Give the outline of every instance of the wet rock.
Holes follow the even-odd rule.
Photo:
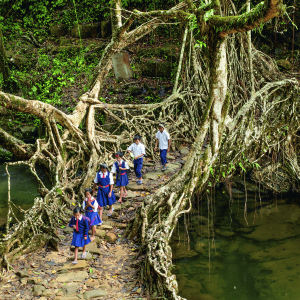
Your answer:
[[[57,270],[60,271],[67,270],[82,269],[86,268],[88,265],[86,261],[84,260],[78,260],[78,263],[76,264],[68,263],[61,268]]]
[[[38,296],[42,295],[42,293],[47,289],[43,286],[39,285],[35,285],[33,288],[33,294],[34,296]]]
[[[99,297],[103,297],[108,295],[108,292],[103,290],[99,290],[101,289],[97,290],[93,290],[85,292],[83,296],[86,300]]]
[[[66,284],[62,287],[62,291],[65,296],[70,296],[76,293],[77,293],[78,287],[79,289],[79,285],[80,284],[76,283],[71,282]]]
[[[87,272],[85,271],[81,271],[77,272],[73,272],[65,274],[59,274],[57,278],[58,283],[59,282],[64,282],[62,283],[68,282],[72,282],[74,281],[79,282],[83,281],[87,278],[89,277]]]
[[[110,232],[106,234],[104,238],[105,238],[105,240],[109,243],[114,243],[116,242],[118,238],[114,233]]]

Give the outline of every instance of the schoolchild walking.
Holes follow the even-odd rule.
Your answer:
[[[116,198],[113,191],[113,186],[114,182],[113,180],[113,176],[111,172],[108,172],[108,168],[107,164],[101,164],[100,167],[100,172],[97,172],[94,180],[93,193],[94,195],[95,191],[95,188],[98,186],[97,200],[99,207],[99,211],[100,219],[102,220],[103,207],[108,205],[109,207],[109,211],[107,215],[107,216],[111,216],[114,210],[113,205],[116,201]]]
[[[137,135],[135,136],[134,137],[134,143],[128,147],[127,151],[130,153],[132,151],[133,153],[134,161],[134,169],[137,179],[137,184],[140,185],[142,184],[142,175],[141,171],[143,166],[143,157],[146,153],[145,151],[145,147],[141,142],[141,136]]]
[[[119,151],[116,153],[116,157],[117,161],[113,164],[111,172],[114,173],[116,173],[116,184],[119,188],[120,186],[120,200],[119,198],[118,202],[122,203],[122,198],[127,196],[127,192],[126,187],[127,186],[129,182],[128,179],[127,170],[129,170],[129,167],[127,163],[122,159],[123,157],[123,152]]]
[[[171,141],[169,133],[165,130],[165,128],[164,124],[159,124],[158,127],[159,130],[156,135],[156,140],[155,149],[153,150],[157,151],[157,146],[159,143],[159,148],[162,167],[162,171],[165,171],[167,168],[167,152],[171,151],[170,150]]]
[[[86,250],[85,252],[86,245],[90,243],[91,241],[88,234],[89,228],[89,220],[84,216],[80,213],[80,208],[76,207],[73,211],[74,216],[72,217],[70,221],[69,226],[74,229],[72,242],[71,243],[72,246],[75,246],[75,258],[73,262],[73,264],[77,264],[78,252],[79,247],[83,247],[83,251],[81,257],[84,258],[86,257]]]
[[[88,188],[86,189],[85,190],[85,197],[86,197],[83,202],[82,207],[86,212],[85,215],[91,220],[92,226],[92,234],[91,241],[93,241],[95,237],[96,229],[95,225],[101,225],[102,223],[98,213],[98,204],[96,200],[92,195],[93,195],[93,193],[92,189]]]

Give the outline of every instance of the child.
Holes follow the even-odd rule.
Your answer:
[[[159,147],[161,160],[162,166],[163,164],[162,171],[165,171],[167,168],[167,151],[168,153],[170,151],[170,147],[171,141],[169,133],[164,129],[164,124],[159,124],[158,127],[159,130],[156,135],[156,142],[154,150],[156,151],[157,149],[157,145],[159,142]]]
[[[130,146],[128,147],[127,151],[130,152],[132,151],[133,152],[134,162],[134,169],[137,179],[138,177],[137,184],[140,185],[142,184],[142,174],[141,172],[143,164],[143,157],[146,153],[145,152],[145,147],[141,142],[141,136],[137,135],[135,136],[134,137],[134,143]]]
[[[77,264],[78,251],[79,247],[83,247],[83,251],[81,257],[84,258],[86,257],[86,253],[85,249],[86,245],[90,243],[91,241],[88,234],[89,228],[89,226],[87,218],[83,216],[80,212],[80,208],[76,207],[73,211],[74,215],[71,219],[69,226],[72,228],[74,228],[73,237],[71,245],[76,247],[75,248],[75,260],[74,258],[73,264]]]
[[[85,190],[85,194],[86,198],[83,202],[82,207],[86,211],[85,215],[91,220],[92,228],[92,235],[91,240],[92,242],[95,238],[96,229],[95,225],[102,224],[102,222],[99,216],[98,211],[98,204],[96,200],[92,195],[93,192],[92,189],[88,188],[86,189]]]
[[[122,202],[123,193],[125,198],[127,196],[127,192],[126,187],[128,184],[129,183],[127,174],[126,170],[130,168],[129,167],[127,163],[122,159],[123,155],[124,154],[120,151],[118,151],[116,155],[117,160],[113,165],[111,172],[114,173],[116,173],[116,185],[120,187],[120,200],[119,198],[118,202],[122,203]]]
[[[115,209],[111,206],[116,202],[116,199],[113,190],[113,183],[114,185],[113,177],[111,172],[108,172],[108,168],[107,164],[101,164],[100,167],[100,172],[97,172],[94,180],[93,193],[94,195],[96,186],[98,185],[97,201],[99,206],[99,211],[100,219],[102,220],[103,207],[107,205],[109,205],[109,212],[106,216],[111,216],[114,210]]]

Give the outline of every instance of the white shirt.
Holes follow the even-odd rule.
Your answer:
[[[142,154],[144,155],[146,154],[145,150],[145,146],[140,142],[138,145],[135,143],[134,143],[126,149],[133,152],[134,157],[138,156]],[[142,155],[141,157],[143,157]]]
[[[82,219],[82,215],[80,215],[80,218],[79,216],[78,220],[80,220]],[[77,220],[77,219],[76,217],[75,220]]]
[[[108,184],[112,185],[114,184],[112,172],[111,174],[111,171],[109,175],[110,183]],[[97,172],[94,180],[94,183],[98,183],[98,174]],[[100,171],[99,173],[101,178],[103,177],[103,173]],[[104,175],[105,178],[107,176],[107,172],[105,172]]]
[[[170,136],[168,132],[165,130],[163,130],[163,132],[158,131],[156,135],[157,140],[158,138],[159,144],[159,149],[162,150],[168,149],[169,145],[168,144],[169,139],[170,141]]]
[[[111,170],[112,173],[116,173],[116,168],[115,163],[114,163]],[[122,159],[119,163],[119,161],[116,162],[119,164],[120,167],[122,165],[123,161]],[[129,169],[129,167],[126,161],[125,162],[125,168],[128,169]],[[126,170],[122,170],[120,171],[124,171]]]
[[[97,212],[98,208],[98,204],[96,200],[93,205],[94,207],[93,212]],[[85,209],[87,198],[83,201],[82,208]],[[92,203],[95,199],[96,198],[92,197],[91,201]]]

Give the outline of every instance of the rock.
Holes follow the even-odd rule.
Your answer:
[[[64,228],[63,231],[65,234],[72,233],[73,233],[74,229],[72,229],[72,228],[68,226]]]
[[[54,300],[77,300],[80,299],[76,296],[67,297],[63,296],[61,297],[60,295],[59,297],[55,297]]]
[[[125,79],[132,78],[132,72],[129,61],[129,57],[127,53],[128,52],[121,52],[113,55],[112,59],[115,76],[117,80],[120,79]]]
[[[107,38],[111,33],[111,29],[110,22],[108,21],[101,21],[101,38]]]
[[[79,288],[79,284],[77,283],[71,282],[66,284],[62,287],[62,291],[65,296],[69,296],[75,294]]]
[[[21,281],[21,285],[23,285],[27,284],[27,278],[22,278]]]
[[[101,227],[102,230],[110,230],[114,228],[112,226],[103,224]]]
[[[54,291],[50,289],[46,289],[42,294],[44,296],[48,298],[52,297],[53,295],[54,297]]]
[[[84,260],[78,260],[78,263],[76,264],[68,263],[59,269],[57,270],[59,271],[66,270],[83,269],[87,267],[88,265],[86,261]]]
[[[39,300],[47,300],[47,298],[45,297],[40,297]]]
[[[28,276],[27,271],[19,271],[15,273],[17,274],[16,275],[22,278],[27,277],[29,277],[29,274]]]
[[[80,258],[80,260],[84,260],[88,261],[92,260],[92,254],[88,252],[86,252],[86,256],[85,258],[81,258],[82,252],[79,252],[78,254],[78,258]],[[75,257],[73,256],[72,256],[67,259],[73,261]]]
[[[71,31],[71,36],[76,38],[80,38],[81,37],[82,39],[91,38],[96,38],[99,36],[101,29],[101,25],[99,24],[85,24],[83,25],[75,25],[73,29]]]
[[[58,282],[64,282],[62,283],[69,282],[74,282],[72,281],[79,282],[84,281],[87,277],[88,279],[88,273],[85,271],[79,271],[77,272],[72,272],[64,274],[58,274],[57,279]]]
[[[186,156],[181,159],[186,162],[188,158],[188,156]]]
[[[105,240],[109,243],[115,243],[117,241],[118,237],[116,236],[117,235],[111,232],[110,232],[106,234],[104,238],[105,238]]]
[[[135,192],[134,194],[133,192],[128,190],[127,196],[124,198],[127,199],[134,198],[138,196]]]
[[[143,163],[143,166],[155,166],[155,164],[153,163]]]
[[[50,30],[51,35],[56,37],[65,36],[67,34],[67,30],[66,30],[65,26],[61,25],[54,25],[49,28]]]
[[[141,67],[142,73],[144,76],[155,77],[164,77],[168,78],[171,76],[172,68],[172,64],[169,62],[165,62],[160,59],[146,59],[143,63]]]
[[[86,300],[98,297],[103,297],[108,295],[108,292],[103,290],[99,290],[101,289],[97,290],[86,291],[83,296]]]
[[[37,284],[38,282],[38,277],[32,277],[27,279],[27,283]]]
[[[290,62],[284,59],[279,59],[281,60],[277,60],[276,62],[278,66],[279,67],[285,70],[291,70],[292,67]]]
[[[184,147],[180,149],[180,153],[183,155],[185,155],[189,154],[190,151],[188,151],[190,150]]]
[[[127,190],[136,191],[141,191],[145,190],[145,186],[143,184],[139,185],[136,184],[138,183],[131,183],[126,186]]]
[[[105,236],[106,232],[105,231],[101,229],[102,230],[97,229],[95,235],[102,238],[103,237]],[[102,224],[101,228],[103,226]]]
[[[100,254],[98,255],[102,254],[102,250],[101,252],[100,248],[98,248],[96,243],[94,242],[90,243],[86,246],[86,251],[87,251],[91,253]]]
[[[132,206],[132,205],[129,201],[125,203],[124,202],[123,207],[128,208]]]
[[[163,172],[151,172],[144,175],[145,180],[146,179],[156,180],[160,177],[158,176],[163,176]]]
[[[38,296],[42,295],[42,293],[47,289],[43,286],[39,285],[35,285],[33,288],[33,294],[34,296]]]

